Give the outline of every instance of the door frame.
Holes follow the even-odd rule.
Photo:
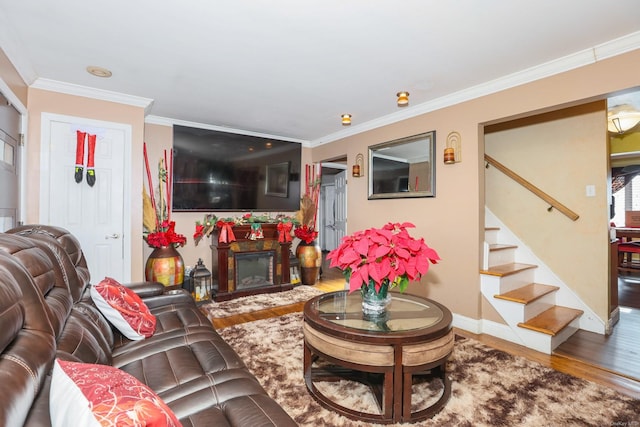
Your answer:
[[[83,124],[84,126],[106,128],[122,131],[124,135],[124,160],[123,168],[124,172],[123,193],[124,194],[122,224],[123,222],[122,239],[124,271],[124,281],[131,282],[131,215],[125,214],[131,211],[131,199],[132,191],[131,187],[132,161],[132,126],[128,124],[98,120],[74,116],[43,112],[41,116],[40,179],[39,212],[39,222],[43,224],[49,224],[50,196],[48,181],[50,174],[50,137],[51,122],[58,121]]]
[[[318,222],[318,229],[322,231],[325,229],[326,222],[327,218],[325,217],[323,209],[325,200],[325,188],[326,184],[321,184],[321,194],[319,200],[319,204],[318,211],[319,215]],[[341,163],[331,162],[320,162],[322,168],[328,167],[326,168],[340,169],[346,171],[347,169],[347,165]],[[320,232],[320,244],[324,251],[326,244],[326,237]],[[345,193],[344,207],[346,207],[346,191]],[[337,244],[339,245],[341,239],[338,239]],[[345,185],[346,187],[348,184],[348,178]]]

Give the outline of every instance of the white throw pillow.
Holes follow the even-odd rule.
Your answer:
[[[50,395],[50,418],[53,427],[81,426],[85,427],[126,426],[148,426],[167,427],[182,426],[175,415],[156,393],[128,373],[111,366],[64,361],[56,358],[53,368]]]

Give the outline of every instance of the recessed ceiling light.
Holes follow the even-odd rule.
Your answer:
[[[112,76],[112,72],[109,70],[105,68],[97,66],[88,66],[86,69],[87,72],[97,77],[108,78]]]

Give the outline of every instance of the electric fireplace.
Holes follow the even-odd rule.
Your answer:
[[[235,266],[235,281],[237,290],[274,285],[274,277],[276,255],[276,251],[270,250],[271,251],[242,252],[234,254]]]
[[[278,242],[277,224],[262,224],[264,238],[251,240],[251,225],[236,225],[232,227],[235,240],[226,242],[219,241],[220,230],[216,229],[211,235],[212,265],[212,275],[216,292],[213,298],[217,302],[254,294],[277,292],[292,289],[294,285],[290,284],[290,267],[289,263],[291,242]]]

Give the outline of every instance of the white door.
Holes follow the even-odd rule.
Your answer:
[[[322,243],[322,250],[329,251],[337,247],[335,232],[335,184],[327,184],[322,186],[321,191],[321,195],[322,199],[321,204],[321,215],[323,227],[322,231],[320,235]]]
[[[342,171],[335,175],[335,205],[334,222],[336,245],[339,245],[346,233],[347,217],[347,176],[346,171]]]
[[[107,276],[122,282],[129,282],[130,276],[130,241],[125,231],[130,229],[130,216],[123,213],[130,211],[130,160],[131,126],[127,125],[44,113],[42,119],[40,221],[44,224],[56,225],[67,229],[79,239],[91,273],[92,283],[96,283]],[[76,130],[96,135],[95,154],[95,184],[91,187],[86,179],[88,144],[84,143],[84,170],[82,181],[77,183],[74,177],[77,141]]]

